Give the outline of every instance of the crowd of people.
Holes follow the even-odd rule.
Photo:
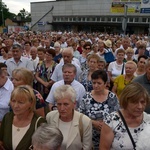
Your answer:
[[[96,33],[76,32],[58,32],[54,31],[48,32],[37,32],[27,31],[22,34],[16,33],[4,33],[0,34],[0,149],[11,150],[26,150],[30,149],[37,150],[113,150],[129,150],[133,149],[142,150],[141,147],[146,150],[150,148],[141,142],[144,133],[148,133],[145,137],[150,137],[150,133],[145,131],[149,129],[150,123],[150,54],[150,42],[148,36],[143,34],[135,35],[136,34],[128,35],[113,34],[94,32]]]

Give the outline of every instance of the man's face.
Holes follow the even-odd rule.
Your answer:
[[[67,67],[63,69],[63,74],[64,82],[66,83],[70,83],[74,80],[76,73],[75,75],[74,68],[72,68],[68,67],[67,69]]]
[[[64,64],[71,63],[72,61],[73,56],[72,55],[70,52],[63,52],[62,55],[64,62]]]
[[[22,51],[18,48],[14,48],[16,49],[12,49],[12,52],[13,58],[18,60],[18,58],[19,60],[22,54]]]

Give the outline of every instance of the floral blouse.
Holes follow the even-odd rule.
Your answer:
[[[117,98],[115,94],[110,91],[109,92],[107,98],[103,103],[95,101],[91,93],[89,92],[87,92],[85,96],[82,99],[81,104],[80,102],[79,112],[80,112],[86,115],[93,120],[103,120],[103,118],[112,112],[113,112],[119,109],[119,103]],[[100,131],[99,131],[93,127],[93,142],[94,150],[99,150],[100,135]]]
[[[122,121],[118,113],[119,112],[114,112],[109,115],[105,117],[104,122],[113,130],[114,134],[114,139],[112,145],[111,150],[133,150],[133,146],[126,129],[123,122]],[[131,128],[129,127],[130,132],[134,140],[134,141],[136,145],[136,141],[137,143],[139,133],[143,130],[144,125],[147,121],[148,119],[150,122],[150,117],[148,117],[148,114],[144,113],[143,122],[140,124],[141,125],[135,128]]]

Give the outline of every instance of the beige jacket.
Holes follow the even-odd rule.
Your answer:
[[[92,124],[91,120],[87,116],[83,115],[82,120],[83,129],[83,133],[84,134],[80,135],[79,125],[79,121],[81,113],[80,113],[76,111],[74,111],[73,121],[71,127],[71,129],[69,133],[69,136],[66,148],[66,150],[82,150],[80,149],[87,150],[91,150],[92,148]],[[55,111],[52,111],[47,114],[46,119],[48,123],[57,127],[59,127],[59,113],[56,109]],[[81,137],[82,135],[82,139],[83,139],[81,143]]]

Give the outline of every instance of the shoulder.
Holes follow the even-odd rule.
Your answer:
[[[50,120],[58,116],[59,116],[59,114],[58,110],[55,110],[50,112],[46,115],[46,119],[49,124]]]

